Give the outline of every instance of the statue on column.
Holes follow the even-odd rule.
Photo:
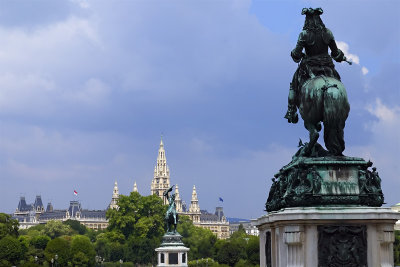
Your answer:
[[[334,65],[332,59],[338,62],[347,61],[342,51],[338,49],[332,32],[325,26],[320,17],[323,12],[322,8],[303,8],[302,15],[306,15],[304,26],[302,31],[299,36],[296,46],[291,52],[291,57],[299,65],[293,77],[290,87],[288,101],[288,109],[285,117],[289,123],[298,123],[297,107],[303,119],[305,128],[309,131],[309,135],[310,139],[301,152],[300,156],[318,156],[313,149],[319,137],[319,132],[322,128],[321,121],[324,126],[324,139],[329,155],[336,156],[341,156],[345,148],[344,135],[343,131],[350,108],[347,98],[347,94],[344,86],[341,82],[341,78]],[[332,54],[328,55],[328,47],[330,48]]]
[[[303,120],[305,128],[309,131],[309,141],[304,143],[300,140],[298,150],[287,165],[283,166],[274,176],[266,204],[266,210],[270,212],[289,207],[297,207],[333,205],[357,205],[379,207],[383,204],[384,198],[381,188],[381,180],[375,168],[368,170],[372,163],[361,158],[344,156],[343,152],[345,148],[344,133],[345,123],[350,110],[346,90],[332,60],[339,62],[348,62],[342,51],[337,47],[333,34],[323,23],[320,16],[324,11],[320,8],[304,8],[301,14],[306,16],[304,25],[297,42],[296,46],[291,52],[292,59],[299,64],[290,84],[288,103],[288,110],[285,116],[289,123],[297,123],[299,119],[297,113],[297,108]],[[324,130],[324,137],[325,149],[317,142],[323,126]]]

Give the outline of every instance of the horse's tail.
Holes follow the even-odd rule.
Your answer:
[[[333,78],[327,77],[325,83],[326,84],[324,90],[325,90],[323,103],[324,103],[323,119],[324,127],[324,139],[327,149],[335,155],[341,155],[345,148],[344,136],[344,132],[345,122],[348,116],[350,106],[348,102],[347,95],[344,85],[340,81]]]

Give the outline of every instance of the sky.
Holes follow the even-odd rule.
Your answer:
[[[78,199],[85,209],[105,209],[111,200],[114,181],[118,182],[120,194],[130,194],[135,181],[142,196],[148,194],[162,134],[171,175],[171,183],[179,185],[181,198],[189,205],[193,186],[196,185],[200,208],[213,213],[217,205],[223,205],[226,217],[257,218],[265,214],[264,208],[273,175],[288,162],[296,151],[299,138],[307,141],[308,135],[301,120],[297,125],[289,124],[283,117],[286,113],[289,84],[297,66],[289,57],[304,23],[302,7],[323,7],[324,13],[321,18],[334,35],[338,45],[355,64],[335,63],[347,91],[351,109],[345,128],[346,154],[373,161],[380,174],[386,205],[400,203],[400,102],[400,0],[313,1],[210,0],[130,1],[38,0],[34,1],[8,0],[0,3],[0,211],[10,213],[16,210],[20,196],[25,196],[28,203],[33,203],[36,195],[41,195],[45,205],[51,201],[55,209],[67,209],[70,200]],[[79,193],[74,197],[73,190]]]

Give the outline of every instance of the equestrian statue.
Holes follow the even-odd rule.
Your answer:
[[[381,188],[381,180],[375,169],[369,170],[373,163],[357,157],[351,157],[342,155],[345,149],[344,132],[345,124],[350,108],[345,87],[341,81],[341,77],[335,68],[333,61],[351,63],[337,46],[334,36],[330,30],[326,28],[320,17],[323,13],[322,8],[304,8],[301,13],[305,16],[305,22],[302,30],[299,35],[296,46],[291,52],[292,59],[299,64],[291,82],[288,99],[288,109],[285,117],[289,123],[298,123],[297,108],[303,120],[305,128],[309,131],[309,142],[303,143],[300,139],[299,148],[288,164],[282,167],[274,176],[266,204],[266,210],[269,212],[291,207],[321,206],[328,205],[355,205],[379,207],[383,204],[384,198]],[[317,142],[323,126],[324,136],[325,149]]]
[[[321,121],[324,127],[324,139],[326,147],[330,156],[341,156],[345,148],[344,133],[345,122],[347,118],[350,109],[345,88],[341,81],[340,75],[336,70],[332,60],[339,62],[345,61],[351,64],[346,58],[343,53],[337,46],[333,34],[324,24],[320,16],[324,11],[320,8],[303,8],[302,15],[306,16],[304,25],[297,42],[296,46],[291,52],[291,56],[294,61],[299,64],[297,69],[290,84],[288,103],[288,109],[285,117],[289,123],[298,123],[297,107],[299,110],[300,114],[304,121],[304,126],[309,132],[309,143],[305,144],[300,156],[315,156],[313,150],[319,137],[319,132],[322,128]],[[332,54],[328,55],[328,47],[330,48]]]
[[[169,205],[165,216],[165,221],[167,225],[167,233],[176,233],[176,229],[178,221],[178,215],[176,211],[175,196],[175,194],[169,194],[172,190],[174,186],[174,185],[167,190],[163,193],[164,197],[166,197],[168,200]]]

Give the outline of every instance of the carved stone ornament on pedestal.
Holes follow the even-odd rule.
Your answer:
[[[356,226],[352,225],[322,225],[317,227],[318,231],[318,245],[319,249],[318,254],[318,267],[367,267],[367,233],[365,224]]]

